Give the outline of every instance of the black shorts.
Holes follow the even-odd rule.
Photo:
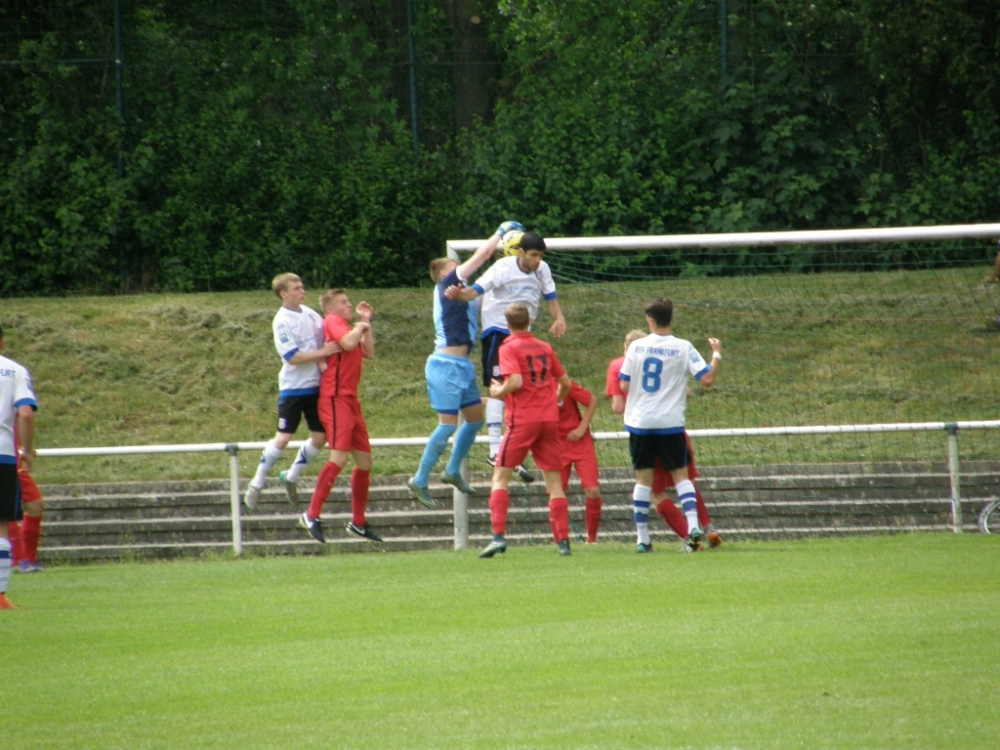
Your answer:
[[[488,388],[492,379],[500,380],[499,359],[499,350],[500,346],[509,334],[497,331],[493,331],[481,340],[482,384]]]
[[[281,433],[294,434],[297,430],[303,416],[304,416],[310,432],[324,433],[324,428],[319,418],[317,408],[318,394],[304,396],[289,396],[278,400],[278,412],[277,431]]]
[[[0,464],[0,522],[18,521],[22,520],[22,508],[20,486],[17,475],[17,468],[15,464]]]
[[[637,470],[654,468],[658,459],[661,468],[670,471],[686,468],[691,458],[685,432],[666,435],[643,435],[629,434],[629,445],[633,468]]]

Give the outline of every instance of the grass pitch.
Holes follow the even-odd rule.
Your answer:
[[[979,536],[915,535],[910,536],[729,544],[716,551],[686,556],[664,546],[651,555],[635,555],[628,544],[577,545],[571,558],[559,558],[552,547],[512,547],[504,557],[481,562],[474,551],[195,561],[52,568],[44,574],[14,577],[9,594],[20,610],[0,613],[0,641],[4,648],[2,733],[20,748],[712,748],[995,747],[1000,719],[1000,669],[995,658],[1000,630],[1000,539]]]

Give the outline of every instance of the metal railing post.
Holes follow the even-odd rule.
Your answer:
[[[233,548],[236,556],[241,556],[242,549],[241,507],[239,485],[238,445],[233,443],[225,445],[225,451],[229,455],[230,471],[230,493],[233,541]]]
[[[951,495],[951,504],[953,533],[962,533],[963,529],[960,488],[960,471],[957,436],[958,430],[958,425],[954,423],[949,423],[944,426],[947,433]]]

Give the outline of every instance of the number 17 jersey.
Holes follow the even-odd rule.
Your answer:
[[[559,422],[559,411],[554,384],[565,372],[550,345],[535,338],[529,332],[513,333],[506,338],[499,349],[499,367],[502,378],[516,373],[521,375],[522,385],[520,389],[506,396],[505,420],[508,428],[518,424],[538,422]]]
[[[626,431],[633,434],[670,434],[683,432],[685,423],[686,391],[688,376],[693,376],[697,380],[704,376],[710,369],[698,351],[686,340],[654,333],[631,343],[622,364],[619,379],[629,383],[626,399],[624,417]]]

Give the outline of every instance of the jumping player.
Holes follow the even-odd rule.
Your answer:
[[[545,240],[536,232],[525,232],[518,236],[512,232],[504,241],[505,251],[516,251],[516,255],[498,259],[469,289],[454,285],[445,291],[449,299],[472,301],[479,295],[483,296],[481,315],[482,325],[482,382],[487,388],[499,375],[499,347],[510,333],[504,315],[505,308],[512,303],[520,303],[527,308],[531,324],[535,320],[541,300],[545,299],[553,321],[548,331],[557,339],[566,332],[566,324],[557,296],[551,270],[544,260]],[[504,419],[504,401],[491,397],[486,402],[486,421],[490,447],[489,462],[493,464],[499,447]],[[524,467],[518,466],[514,471],[522,481],[531,482],[534,478]]]
[[[494,251],[506,232],[523,229],[517,222],[503,222],[489,240],[482,245],[461,265],[451,258],[438,258],[430,262],[430,275],[435,284],[433,299],[433,317],[435,328],[435,350],[426,360],[425,375],[430,406],[438,413],[438,425],[430,436],[414,476],[406,483],[419,502],[427,508],[435,508],[436,504],[428,490],[429,474],[445,449],[450,437],[455,433],[455,441],[445,470],[440,476],[441,481],[454,486],[467,495],[475,494],[461,474],[461,466],[483,422],[483,408],[470,355],[477,336],[478,305],[446,297],[445,290],[454,285],[464,285]],[[461,428],[457,428],[459,412],[464,419]]]
[[[35,457],[34,437],[35,433],[34,413],[38,406],[28,370],[16,362],[3,356],[3,331],[0,327],[0,609],[13,609],[14,605],[6,598],[11,570],[11,546],[8,536],[8,523],[21,521],[22,513],[20,489],[17,474],[19,465],[26,471],[30,471]]]
[[[325,431],[325,439],[330,448],[329,458],[320,471],[308,510],[300,516],[300,523],[317,542],[325,543],[320,517],[322,508],[340,472],[349,458],[353,458],[354,466],[350,481],[352,520],[347,526],[348,531],[371,541],[381,542],[382,538],[369,527],[366,521],[366,509],[370,484],[371,452],[369,437],[358,398],[357,390],[362,371],[362,360],[374,358],[374,343],[371,327],[372,308],[367,302],[361,301],[354,310],[360,320],[351,326],[352,307],[344,289],[332,289],[321,296],[321,306],[324,312],[323,341],[338,343],[339,350],[328,357],[320,382],[318,412]]]
[[[688,549],[698,549],[705,536],[698,521],[694,482],[689,478],[687,468],[690,458],[684,425],[688,375],[693,376],[702,387],[712,387],[721,361],[721,342],[714,338],[707,339],[713,353],[710,367],[690,342],[673,336],[671,330],[673,303],[660,297],[646,305],[645,312],[650,335],[630,343],[618,376],[625,395],[625,429],[630,433],[630,451],[637,479],[633,494],[634,518],[637,528],[637,552],[649,552],[652,548],[649,536],[648,521],[654,470],[657,462],[672,475],[681,505],[688,522]]]
[[[499,349],[499,378],[491,381],[490,394],[493,399],[506,399],[506,432],[502,439],[496,458],[489,502],[493,540],[480,554],[479,558],[489,558],[506,551],[505,526],[509,503],[508,486],[512,472],[524,459],[530,450],[537,465],[542,471],[549,498],[549,520],[553,538],[561,555],[570,556],[568,505],[560,478],[561,459],[558,420],[558,401],[568,392],[571,383],[550,345],[536,339],[529,333],[530,319],[528,308],[519,302],[506,307],[505,319],[511,334]],[[556,392],[553,381],[558,382],[561,388]]]
[[[281,273],[272,280],[272,290],[282,303],[272,322],[274,345],[283,362],[279,375],[279,387],[277,431],[273,439],[266,444],[254,476],[247,487],[243,502],[252,510],[258,508],[260,492],[265,486],[267,475],[295,434],[304,415],[311,437],[299,450],[290,470],[278,475],[292,505],[298,504],[297,480],[302,468],[320,452],[325,444],[325,435],[317,413],[320,374],[317,366],[337,349],[333,342],[324,343],[322,336],[323,321],[320,315],[304,304],[305,290],[301,279],[293,273]]]
[[[668,497],[666,489],[674,487],[673,477],[657,463],[654,472],[651,497],[651,503],[664,521],[685,544],[684,551],[697,551],[701,546],[693,548],[686,543],[688,539],[688,523],[686,518]],[[625,395],[621,388],[619,375],[624,356],[611,360],[607,369],[605,395],[612,399],[612,409],[616,414],[623,415],[625,407]],[[699,489],[695,484],[696,507],[700,525],[711,548],[716,548],[722,544],[722,537],[713,527],[710,516]],[[688,468],[688,478],[693,482],[699,477],[694,461],[693,449],[689,437],[685,431],[689,459]],[[631,342],[643,338],[646,334],[636,328],[627,333],[623,343],[626,352]],[[651,545],[642,551],[651,551]]]
[[[571,470],[575,467],[584,495],[584,515],[587,544],[596,543],[602,511],[602,501],[599,485],[599,473],[595,449],[589,427],[598,405],[597,399],[590,391],[571,381],[569,392],[559,402],[559,429],[561,460],[560,478],[563,491],[567,492]],[[582,404],[584,408],[582,416],[579,408]]]

